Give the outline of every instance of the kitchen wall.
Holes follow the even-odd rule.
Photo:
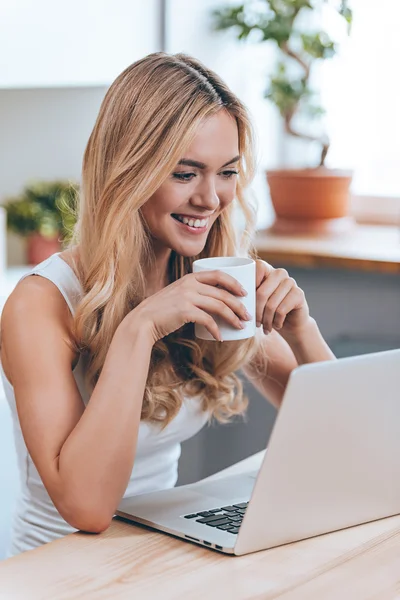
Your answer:
[[[33,87],[32,82],[29,87],[2,88],[0,79],[0,203],[10,194],[18,193],[29,179],[71,178],[78,181],[80,177],[82,155],[100,105],[108,86],[84,85],[73,87],[59,86]],[[280,122],[274,108],[263,99],[267,70],[273,59],[273,52],[261,46],[251,45],[238,45],[231,31],[215,34],[212,29],[211,10],[218,4],[213,0],[189,3],[184,0],[170,0],[166,3],[165,50],[172,53],[185,52],[193,55],[215,70],[239,96],[249,109],[254,120],[259,170],[253,188],[259,200],[259,224],[263,226],[271,222],[272,214],[263,169],[278,165],[280,158]],[[21,264],[24,260],[24,242],[18,237],[8,234],[7,251],[9,265]],[[126,0],[119,0],[119,5],[127,10]],[[149,16],[143,25],[150,27]],[[126,48],[126,64],[130,63]],[[137,58],[132,50],[132,61]],[[155,18],[159,19],[158,13],[154,10]],[[106,74],[112,73],[109,67]]]
[[[70,179],[76,181],[80,179],[82,155],[102,100],[106,92],[107,86],[93,87],[20,89],[0,89],[0,201],[9,195],[18,194],[25,182],[31,179]],[[7,253],[9,265],[24,264],[24,241],[19,237],[8,234]]]

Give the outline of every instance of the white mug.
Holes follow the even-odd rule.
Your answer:
[[[238,296],[251,316],[251,320],[247,321],[241,320],[244,325],[244,329],[238,329],[217,315],[212,315],[218,325],[221,335],[222,341],[228,341],[246,339],[254,336],[256,332],[256,321],[255,317],[256,305],[256,266],[255,261],[249,258],[233,257],[212,257],[196,260],[193,264],[193,272],[198,272],[208,270],[218,270],[227,273],[236,279],[244,288],[247,292],[247,296]],[[195,336],[200,339],[216,341],[215,339],[207,329],[201,324],[195,323]]]

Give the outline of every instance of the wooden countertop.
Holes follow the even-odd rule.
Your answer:
[[[283,265],[310,268],[335,268],[386,273],[400,273],[400,227],[387,225],[365,225],[357,224],[350,230],[341,234],[332,234],[328,236],[304,235],[278,235],[269,230],[259,231],[255,239],[255,245],[260,258],[270,263],[275,267]]]
[[[387,600],[398,598],[400,575],[400,515],[241,557],[227,556],[163,534],[115,520],[107,531],[99,535],[77,533],[0,563],[0,600],[20,600],[129,599],[133,598],[173,600],[180,599],[233,599],[329,600],[378,598]],[[261,463],[263,451],[225,471],[238,472],[247,468],[257,468]]]

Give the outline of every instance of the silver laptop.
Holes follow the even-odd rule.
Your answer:
[[[228,554],[242,555],[400,513],[400,349],[300,366],[291,373],[282,404],[261,467],[258,471],[223,478],[217,481],[202,482],[123,499],[116,514],[121,517]]]

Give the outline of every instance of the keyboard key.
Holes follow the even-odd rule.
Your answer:
[[[232,526],[230,523],[228,523],[223,525],[217,526],[218,529],[223,530],[227,530],[233,527]]]
[[[246,508],[248,506],[248,502],[244,502],[242,503],[241,503],[233,505],[236,508]]]
[[[232,528],[232,523],[228,520],[230,519],[218,519],[220,520],[215,520],[207,522],[207,525],[211,526],[216,527],[223,525],[230,525]]]
[[[207,512],[213,513],[217,513],[221,512],[222,509],[218,508],[214,509],[211,509]]]
[[[197,513],[198,516],[204,517],[211,516],[213,513],[210,511],[205,511]]]
[[[236,534],[239,532],[239,528],[237,527],[235,528],[231,528],[227,530],[227,531],[231,533]]]
[[[217,515],[213,514],[213,515],[206,517],[204,517],[200,519],[196,519],[196,522],[205,523],[211,522],[212,521],[219,520],[225,516],[223,515]]]
[[[228,511],[235,511],[235,507],[233,506],[225,506],[221,508],[223,509],[221,510]]]
[[[190,515],[185,515],[184,518],[189,519],[193,518],[197,516],[197,514],[188,514]]]
[[[238,515],[237,516],[233,516],[229,517],[230,521],[235,522],[241,522],[243,518],[242,516]]]

